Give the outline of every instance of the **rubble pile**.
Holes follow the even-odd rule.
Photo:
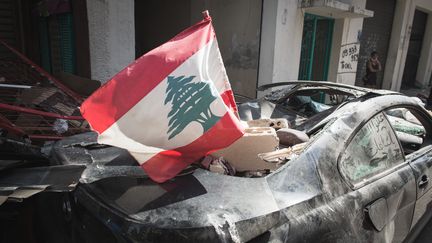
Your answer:
[[[244,136],[228,147],[213,153],[202,160],[201,165],[210,171],[221,174],[245,177],[261,177],[271,173],[301,153],[309,140],[309,136],[304,132],[290,128],[286,119],[282,118],[273,119],[267,118],[247,121]]]

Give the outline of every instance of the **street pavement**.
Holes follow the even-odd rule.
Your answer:
[[[432,220],[430,220],[426,226],[424,228],[420,234],[417,238],[414,243],[432,243]]]
[[[415,243],[432,243],[432,219],[431,219],[424,228],[414,242]],[[417,89],[413,88],[404,90],[403,89],[399,92],[403,93],[408,96],[412,96],[414,97],[420,94],[424,96],[429,96],[429,92],[431,89],[431,87],[427,87],[422,89]]]

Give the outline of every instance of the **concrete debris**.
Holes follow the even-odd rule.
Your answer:
[[[274,170],[278,167],[274,164],[266,163],[258,157],[258,154],[268,152],[275,151],[279,145],[279,141],[274,128],[268,127],[256,127],[252,128],[246,128],[244,136],[228,147],[211,154],[216,157],[223,157],[238,171],[262,170],[267,169]]]
[[[277,119],[260,119],[247,121],[248,126],[251,127],[272,127],[277,130],[283,128],[289,128],[287,119],[281,118]]]
[[[283,164],[292,159],[298,156],[304,149],[307,143],[302,143],[296,145],[292,147],[286,148],[271,152],[266,153],[258,154],[258,157],[264,161],[270,163],[274,163],[279,165]]]
[[[216,158],[212,156],[207,156],[201,161],[201,165],[205,168],[212,172],[214,172],[220,174],[228,175],[232,175],[232,176],[236,174],[236,170],[222,157],[218,158]]]
[[[287,146],[291,146],[309,141],[309,136],[305,133],[304,132],[293,129],[288,128],[285,128],[281,129],[276,132],[281,144]]]
[[[69,126],[66,120],[62,119],[56,119],[53,125],[53,131],[54,131],[58,134],[62,134],[68,131],[69,127]]]

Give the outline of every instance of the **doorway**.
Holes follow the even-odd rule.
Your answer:
[[[298,80],[327,80],[330,57],[334,23],[334,19],[333,19],[311,14],[305,14],[302,41],[299,73]]]
[[[409,43],[405,65],[404,71],[402,79],[402,89],[413,88],[416,86],[416,82],[417,68],[419,63],[425,30],[426,22],[427,22],[428,14],[424,12],[419,10],[415,10],[414,18],[412,26],[411,34]]]

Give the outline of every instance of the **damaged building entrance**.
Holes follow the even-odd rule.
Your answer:
[[[402,89],[410,88],[415,86],[417,82],[416,78],[417,74],[417,67],[418,67],[421,54],[424,36],[426,23],[427,22],[428,14],[424,12],[419,10],[415,10],[414,18],[409,43],[405,66],[402,81]]]
[[[300,61],[299,74],[299,80],[327,80],[331,49],[333,31],[334,23],[334,19],[333,19],[311,14],[305,14],[303,32]]]

